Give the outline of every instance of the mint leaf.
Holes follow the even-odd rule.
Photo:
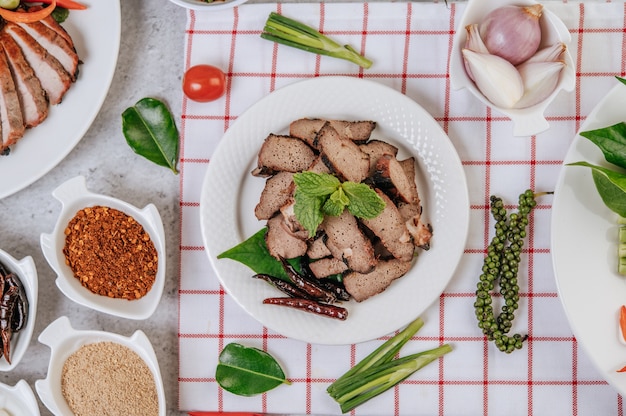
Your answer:
[[[350,202],[343,190],[344,188],[340,187],[331,195],[323,206],[323,212],[327,215],[333,216],[337,216],[341,215],[345,208]]]
[[[294,212],[297,219],[300,223],[309,233],[309,237],[314,237],[318,227],[322,222],[324,217],[322,210],[322,206],[326,200],[326,196],[312,196],[303,192],[297,187],[294,197],[295,201]]]
[[[324,173],[317,173],[306,171],[304,172],[294,174],[294,181],[297,186],[299,191],[313,197],[327,196],[336,191],[341,184],[339,180],[335,176]]]
[[[384,200],[371,188],[367,185],[362,183],[344,182],[342,187],[349,199],[348,210],[356,217],[368,219],[374,218],[382,212],[385,206]]]

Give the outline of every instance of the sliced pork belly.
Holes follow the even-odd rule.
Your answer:
[[[372,296],[382,292],[394,281],[408,272],[411,266],[411,262],[407,262],[396,259],[386,261],[379,261],[374,270],[365,274],[353,271],[348,273],[344,276],[343,281],[345,288],[357,302],[361,302]]]
[[[0,48],[0,123],[1,133],[0,152],[4,152],[19,139],[24,135],[25,129],[19,98],[7,58],[3,48]]]
[[[284,219],[282,214],[278,214],[267,221],[267,225],[268,229],[265,238],[269,253],[274,257],[278,259],[282,258],[289,259],[301,256],[305,254],[308,247],[305,241],[295,237],[287,231],[283,225]]]
[[[311,147],[318,149],[318,133],[327,121],[336,130],[341,138],[353,141],[359,143],[364,143],[369,139],[372,132],[376,128],[376,123],[372,121],[358,121],[330,120],[315,118],[305,118],[293,121],[290,125],[290,135],[301,139],[308,143]]]
[[[18,25],[21,27],[39,43],[42,47],[55,57],[74,81],[78,73],[78,68],[79,60],[75,49],[67,40],[45,24],[41,22],[35,22],[33,23],[19,23]]]
[[[385,202],[385,207],[381,213],[376,217],[371,219],[361,219],[361,222],[377,236],[378,236],[381,242],[394,257],[403,261],[411,261],[414,253],[414,246],[404,221],[398,209],[387,195],[377,188],[376,192]]]
[[[21,49],[27,61],[33,69],[46,93],[51,104],[57,104],[61,102],[63,97],[72,84],[72,78],[55,57],[49,53],[30,35],[21,27],[13,23],[6,23],[4,28],[5,32],[12,36]]]
[[[53,30],[60,36],[74,49],[75,49],[74,41],[67,31],[50,15],[40,21]],[[32,6],[30,10],[35,10]]]
[[[370,167],[369,176],[371,176],[375,173],[376,169],[376,164],[379,158],[386,154],[396,156],[398,152],[398,148],[386,142],[378,140],[372,140],[364,144],[361,144],[359,147],[362,151],[369,155],[370,161]]]
[[[301,140],[293,137],[270,134],[264,141],[259,152],[257,166],[257,168],[251,173],[256,176],[269,176],[281,171],[292,172],[294,173],[306,170],[316,158],[316,156],[311,148]]]
[[[327,236],[326,244],[334,257],[345,262],[351,270],[366,273],[372,270],[377,263],[371,241],[367,239],[360,229],[356,219],[347,209],[339,216],[327,216],[324,220],[321,225]]]
[[[396,157],[390,154],[385,154],[378,159],[373,179],[376,186],[384,190],[390,196],[394,199],[400,200],[407,203],[413,203],[418,201],[418,197],[414,177],[409,179]]]
[[[255,215],[258,220],[266,220],[270,218],[284,205],[285,205],[293,193],[294,185],[292,172],[279,172],[279,173],[271,177],[267,180],[263,191],[262,192],[259,202],[255,208]]]
[[[25,59],[20,48],[15,42],[12,37],[5,33],[0,32],[0,40],[5,52],[16,84],[23,116],[23,120],[26,127],[33,127],[41,123],[48,116],[48,101],[47,96],[33,70]]]
[[[342,139],[334,128],[327,122],[318,134],[318,138],[322,155],[322,159],[332,173],[336,174],[340,179],[353,182],[360,183],[368,176],[370,164],[368,155],[362,151],[357,144],[350,140]]]
[[[313,274],[318,278],[323,278],[342,273],[349,269],[348,267],[343,261],[333,257],[328,258],[323,258],[319,260],[309,263],[309,267]]]

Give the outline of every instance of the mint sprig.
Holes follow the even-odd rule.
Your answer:
[[[294,181],[296,185],[294,210],[296,218],[309,233],[310,238],[314,236],[325,215],[338,216],[347,208],[354,217],[369,219],[374,218],[384,210],[385,203],[379,195],[366,184],[347,181],[342,183],[334,176],[330,174],[305,171],[294,175]]]

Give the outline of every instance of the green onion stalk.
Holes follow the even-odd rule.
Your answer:
[[[350,61],[366,69],[371,67],[372,63],[369,59],[359,54],[354,48],[349,45],[341,45],[314,29],[300,22],[273,12],[271,12],[265,24],[264,31],[261,35],[261,38],[317,54],[329,56]]]

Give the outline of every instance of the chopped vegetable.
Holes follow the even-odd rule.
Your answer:
[[[12,10],[16,9],[19,5],[20,4],[20,0],[0,0],[0,7],[6,9]]]
[[[418,318],[403,330],[387,341],[328,387],[327,391],[332,398],[339,403],[342,412],[346,413],[363,403],[375,397],[396,385],[424,366],[450,352],[452,348],[448,343],[436,348],[397,359],[392,359],[400,349],[423,325],[423,321]]]
[[[349,45],[342,46],[336,42],[312,28],[304,24],[276,13],[272,12],[269,16],[266,23],[261,38],[317,54],[330,56],[336,58],[347,60],[367,69],[371,67],[372,63],[370,60],[361,55],[353,48]]]
[[[55,8],[58,0],[50,0],[50,5],[44,8],[32,12],[21,10],[23,11],[13,11],[1,8],[0,9],[0,17],[1,17],[8,21],[18,23],[31,23],[39,21],[45,18],[50,15]]]
[[[219,363],[216,370],[216,380],[222,388],[234,394],[242,396],[253,396],[270,390],[281,384],[291,384],[285,377],[284,373],[277,361],[268,353],[259,349],[245,346],[235,343],[230,343],[220,352]]]
[[[138,154],[159,165],[170,168],[174,173],[178,173],[176,166],[178,161],[179,143],[179,135],[172,115],[164,103],[152,98],[144,98],[137,102],[134,106],[127,109],[122,113],[123,132],[129,146]]]
[[[83,10],[87,9],[87,6],[83,4],[73,0],[56,0],[56,6],[67,9],[72,10]],[[51,4],[53,0],[38,0],[35,2],[40,3],[47,4]]]

